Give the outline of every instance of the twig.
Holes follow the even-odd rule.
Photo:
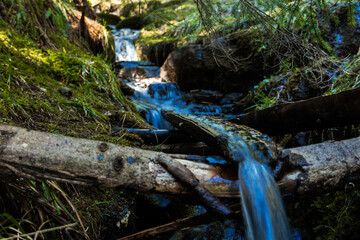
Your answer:
[[[130,240],[143,239],[147,237],[150,237],[155,235],[167,233],[179,230],[187,227],[191,227],[200,225],[204,224],[208,224],[217,220],[216,218],[212,216],[208,213],[205,213],[198,215],[178,220],[162,225],[144,230],[128,236],[117,239],[118,240]],[[234,210],[239,208],[240,204],[235,204],[231,206],[229,207]],[[239,215],[242,211],[238,210],[233,213]]]
[[[8,240],[17,239],[21,237],[28,237],[36,235],[40,233],[43,233],[55,231],[59,230],[73,227],[77,225],[77,223],[71,223],[73,224],[69,224],[61,226],[51,228],[30,233],[19,235],[7,238],[2,239],[4,240]]]

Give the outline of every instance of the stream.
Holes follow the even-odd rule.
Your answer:
[[[162,82],[159,76],[159,68],[148,63],[138,62],[138,60],[133,42],[139,35],[140,31],[127,29],[114,30],[116,57],[116,61],[120,63],[125,77],[127,68],[134,70],[128,77],[121,78],[129,88],[133,89],[133,95],[130,97],[149,124],[158,129],[175,129],[163,116],[162,110],[172,110],[177,113],[185,115],[210,126],[225,137],[234,150],[233,156],[239,163],[239,189],[246,234],[246,239],[251,240],[283,240],[294,239],[292,236],[280,193],[273,178],[270,167],[267,164],[269,160],[265,157],[263,153],[253,148],[242,138],[241,134],[229,131],[221,124],[210,120],[205,116],[213,116],[224,119],[228,118],[230,113],[222,106],[202,103],[194,104],[186,100],[186,93],[182,92],[175,84],[168,82]],[[135,72],[141,72],[146,74],[146,78],[141,77]]]

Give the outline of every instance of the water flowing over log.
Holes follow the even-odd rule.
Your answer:
[[[346,91],[334,95],[317,97],[306,100],[282,104],[262,110],[249,113],[235,118],[229,121],[239,124],[247,125],[272,136],[287,133],[294,133],[311,130],[356,124],[360,124],[360,88]]]
[[[205,123],[203,119],[196,119],[169,111],[164,111],[164,114],[167,120],[174,126],[194,137],[201,140],[211,147],[211,149],[219,154],[229,161],[241,161],[242,159],[237,158],[242,157],[235,153],[238,151],[236,143],[230,141],[224,132],[232,132],[239,136],[239,140],[244,140],[249,147],[254,151],[260,151],[272,162],[276,156],[275,145],[268,136],[265,135],[256,130],[246,126],[233,124],[220,119],[210,117],[206,118],[211,125]],[[218,129],[214,126],[219,124],[225,128],[222,130]]]
[[[150,151],[97,141],[63,136],[61,135],[28,130],[21,128],[0,124],[0,178],[6,178],[9,174],[36,179],[47,179],[85,185],[97,185],[111,187],[123,186],[146,192],[152,191],[182,194],[189,193],[187,189],[175,180],[156,160],[159,156],[159,152]],[[337,189],[341,189],[350,184],[358,185],[360,173],[360,137],[337,142],[328,142],[296,148],[284,149],[282,157],[284,164],[287,162],[290,167],[281,169],[282,174],[278,178],[278,185],[283,194],[298,194],[302,195],[325,192]],[[237,170],[232,167],[232,175],[222,167],[180,159],[173,158],[190,170],[204,187],[217,197],[239,197],[238,182],[236,176]]]
[[[227,147],[227,139],[222,138],[221,134],[208,126],[199,121],[194,120],[179,114],[177,114],[171,111],[165,111],[164,113],[167,120],[174,126],[184,131],[190,135],[195,136],[199,139],[201,139],[212,148],[217,152],[225,156],[229,156],[231,151]]]

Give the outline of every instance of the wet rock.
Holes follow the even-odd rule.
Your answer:
[[[187,91],[194,89],[218,90],[225,93],[234,92],[246,92],[254,85],[262,79],[265,74],[264,65],[264,59],[260,56],[256,56],[256,52],[252,44],[253,39],[251,34],[247,34],[233,36],[231,39],[238,39],[230,42],[224,38],[221,42],[238,50],[237,57],[242,59],[237,65],[237,70],[233,69],[229,59],[223,53],[204,48],[201,44],[185,46],[177,49],[170,54],[161,68],[160,76],[163,80],[177,83],[183,91]],[[216,55],[216,61],[214,57]]]
[[[192,89],[213,89],[213,80],[214,70],[216,66],[215,62],[210,56],[206,55],[204,57],[204,48],[200,45],[190,45],[178,49],[172,52],[168,57],[164,64],[161,68],[160,73],[160,77],[166,81],[176,82],[182,90],[188,91]]]
[[[296,140],[299,146],[303,146],[307,145],[306,140],[306,133],[304,132],[300,132],[296,134],[295,137]]]
[[[129,80],[137,80],[149,78],[154,78],[159,77],[159,68],[155,66],[138,66],[134,67],[127,67],[120,70],[118,76],[121,78]]]
[[[104,21],[109,25],[117,25],[121,20],[122,19],[118,16],[113,14],[105,13],[101,13],[97,14],[97,15],[99,19]]]
[[[124,62],[116,62],[115,64],[115,68],[118,69],[133,67],[142,66],[155,66],[155,63],[150,62],[134,61],[126,61]]]
[[[60,94],[67,97],[71,97],[73,93],[72,90],[66,87],[61,86],[59,89]]]
[[[223,96],[223,94],[221,92],[217,91],[206,90],[198,89],[193,89],[195,90],[191,90],[190,93],[187,93],[186,96],[187,99],[191,101],[189,102],[196,103],[210,103],[215,104],[219,102],[219,101]]]
[[[157,83],[155,84],[151,84],[148,88],[148,93],[152,98],[161,99],[169,99],[172,97],[176,97],[180,95],[179,90],[177,86],[171,83]]]
[[[226,94],[220,101],[219,103],[222,105],[225,104],[231,104],[236,102],[240,100],[244,95],[245,94],[239,93],[229,93],[231,94]]]
[[[135,90],[128,85],[122,82],[120,82],[120,88],[124,95],[128,96],[132,96],[134,94]]]
[[[171,40],[173,41],[163,41],[155,43],[140,43],[142,44],[136,46],[136,50],[138,55],[140,59],[156,63],[156,65],[160,66],[164,64],[165,61],[171,52],[175,50],[177,46],[177,41]]]

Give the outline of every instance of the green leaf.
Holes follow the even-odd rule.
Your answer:
[[[51,16],[53,12],[52,12],[51,8],[48,8],[48,9],[45,14],[45,19],[47,19]]]

